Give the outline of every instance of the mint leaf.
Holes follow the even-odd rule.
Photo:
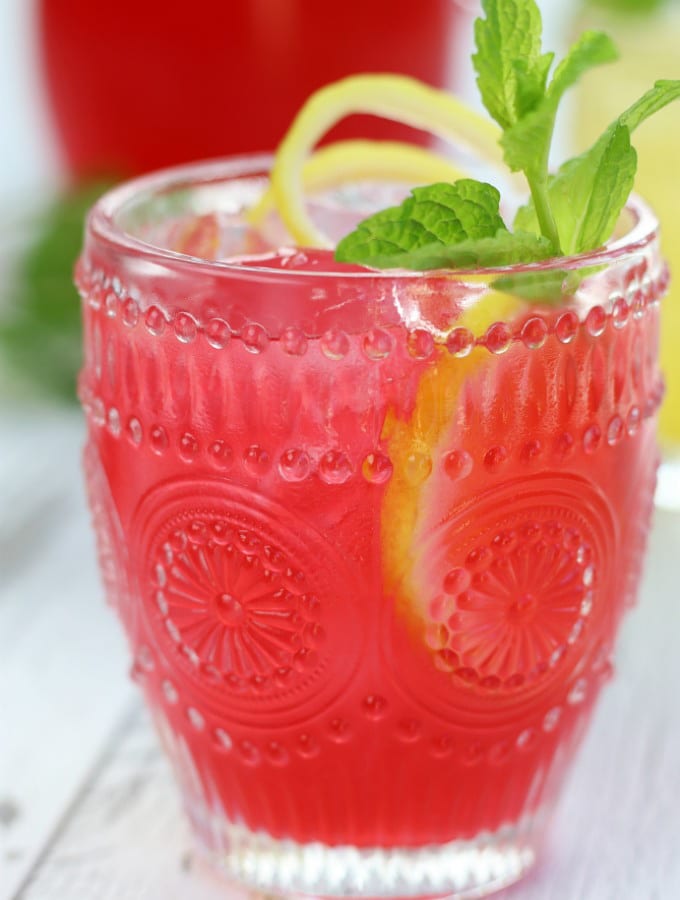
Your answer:
[[[554,255],[554,248],[547,239],[525,232],[511,233],[504,227],[491,237],[467,239],[453,245],[433,244],[425,245],[409,252],[397,253],[385,259],[383,266],[376,262],[376,258],[372,256],[369,263],[377,268],[406,268],[416,271],[459,268],[499,267],[549,258]]]
[[[535,0],[481,0],[485,16],[475,22],[476,53],[472,56],[484,105],[504,130],[501,142],[506,162],[512,170],[525,172],[532,199],[517,212],[511,234],[499,214],[499,193],[490,185],[465,179],[453,185],[439,184],[416,189],[402,205],[371,216],[338,244],[336,260],[368,264],[378,268],[405,267],[418,270],[446,267],[477,266],[498,267],[591,250],[601,245],[610,235],[633,187],[638,156],[631,144],[631,133],[647,118],[680,96],[680,81],[660,81],[610,125],[590,150],[563,164],[555,175],[549,175],[548,166],[556,115],[564,94],[591,67],[615,60],[617,53],[612,41],[601,32],[587,31],[576,41],[547,82],[554,55],[541,52],[541,16]],[[524,273],[518,289],[524,295],[533,291],[544,299],[557,296],[579,279],[580,271],[565,280],[561,274]]]
[[[600,32],[590,31],[584,33],[571,48],[568,54],[557,67],[550,84],[541,101],[533,110],[505,132],[501,140],[506,161],[513,171],[525,171],[529,177],[538,177],[547,172],[548,160],[558,106],[566,90],[575,84],[585,71],[594,66],[615,60],[617,56],[616,48],[608,36]]]
[[[593,175],[592,188],[583,220],[576,236],[574,253],[598,247],[613,231],[620,214],[633,188],[637,164],[637,154],[630,142],[630,131],[626,126],[617,124],[599,159],[597,169]]]
[[[477,81],[486,108],[510,137],[509,143],[501,139],[506,159],[512,169],[525,171],[534,201],[541,230],[559,252],[559,235],[546,197],[547,159],[553,127],[554,111],[546,93],[546,81],[554,55],[541,53],[541,16],[534,0],[483,0],[486,19],[478,19],[475,24],[477,52],[472,59],[479,77]],[[529,122],[528,135],[513,135],[513,130]],[[539,146],[534,143],[536,127],[541,131]],[[531,169],[527,169],[527,160],[531,160]]]
[[[422,248],[452,245],[467,240],[494,237],[499,230],[506,229],[499,212],[499,191],[491,185],[463,178],[454,184],[438,184],[414,189],[411,195],[400,206],[381,211],[360,223],[356,231],[341,240],[336,249],[336,258],[340,261],[367,262],[378,268],[403,265],[409,253]]]
[[[617,121],[627,126],[631,132],[652,115],[659,111],[671,102],[680,98],[680,80],[658,80],[655,85],[621,115]],[[612,123],[609,130],[613,129],[616,123]]]
[[[452,185],[443,183],[415,189],[400,206],[381,211],[360,223],[355,231],[339,242],[334,256],[340,261],[364,263],[377,268],[407,268],[418,270],[472,266],[501,266],[523,261],[549,258],[554,252],[554,247],[545,239],[530,233],[519,232],[512,234],[508,231],[499,213],[499,191],[489,184],[463,179]]]
[[[568,54],[557,67],[551,82],[543,98],[535,108],[506,131],[501,140],[506,161],[513,171],[524,171],[528,181],[541,233],[549,236],[556,248],[560,249],[560,235],[554,217],[547,190],[549,157],[558,106],[566,90],[574,84],[589,67],[614,60],[617,55],[616,48],[608,37],[602,33],[590,31],[584,33],[571,48]]]
[[[559,224],[559,240],[563,252],[570,254],[583,252],[601,245],[610,235],[632,189],[637,156],[630,145],[630,133],[646,119],[680,96],[680,81],[659,81],[649,91],[613,122],[589,150],[563,164],[556,175],[549,178],[547,193],[549,202]],[[521,229],[538,232],[540,228],[534,199],[530,203],[520,209],[515,217],[514,226]]]
[[[485,106],[490,114],[505,131],[535,107],[544,95],[547,76],[554,57],[553,53],[541,54],[542,23],[539,9],[532,0],[484,0],[482,6],[487,18],[475,21],[475,36],[477,51],[472,58],[477,75],[477,83]]]

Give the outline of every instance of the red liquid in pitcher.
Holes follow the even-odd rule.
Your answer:
[[[192,160],[275,148],[306,98],[320,86],[355,72],[382,71],[411,75],[438,87],[448,85],[463,13],[454,0],[431,0],[417,6],[407,0],[345,0],[341,5],[313,0],[287,0],[283,2],[204,0],[192,10],[161,0],[118,0],[114,3],[91,4],[85,0],[41,0],[40,31],[48,96],[67,163],[76,176],[129,175]],[[426,138],[384,120],[366,117],[340,126],[330,137]]]

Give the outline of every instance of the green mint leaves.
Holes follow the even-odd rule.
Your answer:
[[[547,76],[555,54],[541,54],[542,21],[536,3],[521,0],[507,0],[503,2],[489,2],[481,4],[488,17],[475,21],[475,38],[478,52],[471,58],[478,76],[477,83],[486,109],[505,131],[534,108],[544,95]]]
[[[660,81],[611,124],[590,150],[563,164],[555,175],[549,177],[547,188],[548,201],[559,224],[561,250],[565,254],[581,253],[598,247],[609,237],[632,189],[638,156],[630,142],[631,133],[649,117],[671,102],[680,98],[680,81]],[[538,228],[537,212],[533,201],[519,210],[514,223],[515,227],[532,231]]]
[[[593,66],[615,60],[617,56],[616,48],[606,35],[596,32],[586,32],[572,47],[567,56],[557,67],[550,84],[533,108],[511,127],[506,129],[501,141],[506,162],[513,171],[524,171],[529,178],[540,178],[547,174],[548,158],[558,106],[566,90],[577,82],[583,73]]]
[[[583,73],[593,66],[615,60],[617,55],[614,45],[606,35],[596,32],[586,32],[572,47],[566,57],[557,67],[550,84],[534,107],[506,132],[501,139],[505,159],[512,171],[524,171],[528,182],[541,232],[550,239],[557,254],[561,251],[560,234],[547,193],[549,156],[558,106],[566,90],[578,81]]]
[[[336,249],[336,259],[340,261],[368,261],[376,268],[402,267],[419,270],[473,266],[506,265],[520,261],[529,255],[537,259],[547,258],[554,252],[550,242],[534,234],[509,232],[499,213],[500,194],[496,188],[488,184],[468,179],[462,179],[453,184],[442,183],[414,189],[410,197],[398,207],[386,209],[364,220],[355,231],[341,240]]]
[[[500,141],[509,169],[525,173],[531,198],[517,213],[511,232],[499,214],[499,193],[491,185],[468,179],[413,189],[412,195],[398,207],[387,209],[368,218],[338,244],[335,259],[380,268],[405,268],[419,270],[483,266],[492,268],[594,250],[610,237],[633,186],[638,156],[631,144],[631,133],[646,118],[680,96],[680,81],[660,81],[614,122],[588,151],[563,164],[555,175],[549,174],[548,164],[557,110],[564,94],[589,68],[616,60],[617,50],[607,35],[589,30],[580,37],[550,75],[554,54],[541,52],[542,21],[535,0],[482,0],[485,16],[475,23],[476,52],[473,57],[479,90],[487,110],[504,131]]]

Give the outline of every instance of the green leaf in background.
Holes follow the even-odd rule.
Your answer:
[[[56,199],[33,224],[35,239],[16,264],[13,276],[2,288],[4,295],[0,304],[0,355],[20,381],[48,396],[67,402],[75,402],[76,379],[81,360],[81,334],[79,298],[73,283],[73,269],[82,246],[85,214],[92,204],[113,182],[98,181],[72,190]]]

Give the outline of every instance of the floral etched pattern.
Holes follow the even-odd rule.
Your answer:
[[[183,652],[214,675],[226,678],[232,686],[262,690],[269,677],[284,682],[294,669],[305,670],[315,661],[315,648],[323,639],[323,629],[318,623],[320,605],[315,595],[302,592],[295,584],[295,573],[277,570],[282,561],[280,550],[260,551],[255,533],[231,527],[226,519],[216,518],[209,524],[199,519],[193,519],[174,532],[158,550],[155,562],[155,576],[159,584],[156,601],[167,630],[176,640]],[[269,557],[262,560],[260,552]]]
[[[173,667],[176,690],[221,723],[246,723],[255,727],[272,727],[279,717],[291,725],[328,706],[350,680],[361,651],[361,636],[352,607],[359,597],[350,574],[331,546],[306,523],[259,494],[218,480],[183,479],[155,487],[140,504],[133,525],[136,570],[140,573],[145,625],[150,641]]]
[[[513,723],[515,731],[523,727],[525,710],[533,709],[533,717],[564,701],[580,668],[589,657],[607,625],[608,598],[603,595],[615,558],[616,531],[610,509],[601,494],[581,476],[547,473],[504,482],[458,504],[431,533],[422,535],[422,557],[415,576],[423,587],[417,623],[412,616],[416,610],[399,607],[392,613],[392,646],[384,650],[396,685],[419,705],[450,724],[474,721],[477,725]],[[414,639],[427,649],[414,654]]]
[[[565,528],[557,521],[529,522],[516,530],[501,531],[487,544],[480,545],[467,554],[471,569],[485,554],[491,561],[486,569],[464,576],[468,569],[461,570],[460,582],[470,581],[467,589],[457,592],[454,599],[456,610],[447,621],[447,647],[457,655],[460,666],[478,676],[481,686],[514,688],[536,679],[559,662],[570,644],[578,640],[584,629],[593,604],[595,572],[591,564],[592,550],[574,527]]]

